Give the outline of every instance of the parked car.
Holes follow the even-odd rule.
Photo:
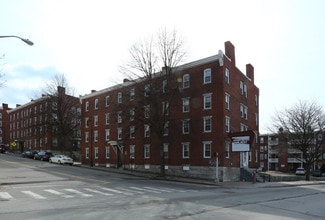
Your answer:
[[[322,173],[321,170],[314,170],[312,174],[313,176],[318,177],[322,177]]]
[[[65,155],[56,155],[54,156],[49,158],[49,161],[50,163],[65,164],[73,165],[74,161],[73,163],[73,159]]]
[[[306,173],[306,172],[304,168],[297,168],[296,171],[296,173],[294,174],[299,175],[305,175]]]
[[[38,153],[38,151],[26,151],[22,153],[22,157],[27,158],[34,158],[34,155]]]
[[[41,151],[39,152],[38,153],[34,155],[34,160],[49,161],[50,157],[53,157],[53,154],[51,152]]]

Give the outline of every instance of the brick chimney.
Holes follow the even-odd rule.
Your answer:
[[[229,58],[230,58],[234,65],[234,66],[236,65],[235,60],[235,48],[233,44],[229,41],[225,42],[225,55]]]
[[[254,67],[250,64],[246,64],[246,75],[250,80],[251,78],[251,80],[254,84]]]

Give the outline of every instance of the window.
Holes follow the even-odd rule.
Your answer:
[[[149,118],[150,116],[150,105],[146,105],[148,106],[144,106],[144,114],[145,118]]]
[[[131,101],[134,100],[135,96],[135,90],[133,87],[130,91],[130,99]]]
[[[85,158],[87,158],[88,160],[89,156],[89,148],[86,148],[85,151]]]
[[[134,121],[135,114],[135,110],[134,109],[130,109],[130,121]]]
[[[110,139],[110,129],[105,129],[105,141],[109,141]]]
[[[230,117],[226,116],[225,119],[225,127],[226,125],[225,129],[228,134],[230,131]]]
[[[98,147],[95,147],[94,150],[95,159],[99,159],[98,158],[99,152],[98,154],[99,150]]]
[[[225,158],[229,159],[230,157],[230,142],[226,142],[225,145]]]
[[[182,122],[182,133],[185,134],[189,134],[190,132],[190,120],[188,119],[184,120]]]
[[[163,79],[163,93],[166,93],[167,91],[167,82],[168,82],[166,78],[164,81]]]
[[[229,110],[230,108],[230,95],[226,93],[225,96],[225,109]]]
[[[244,85],[242,81],[240,81],[240,92],[243,96],[244,92]]]
[[[203,157],[206,158],[211,158],[211,142],[203,142],[203,150],[204,154]]]
[[[145,84],[144,92],[144,96],[147,97],[150,95],[150,86],[148,83],[146,86]]]
[[[120,140],[122,139],[122,128],[118,128],[117,131],[117,139]]]
[[[89,104],[88,100],[85,104],[85,110],[86,112],[89,111]]]
[[[169,122],[165,122],[164,126],[164,130],[163,133],[164,131],[163,135],[165,136],[168,136],[169,132]]]
[[[167,100],[166,102],[162,102],[162,107],[163,107],[162,111],[163,115],[169,115],[169,103]]]
[[[85,142],[88,143],[89,141],[89,132],[85,132]]]
[[[109,125],[110,118],[110,114],[108,113],[106,113],[105,116],[105,124],[108,125]]]
[[[94,108],[97,109],[98,109],[98,99],[95,99],[95,101]]]
[[[247,90],[247,86],[248,85],[244,84],[244,95],[247,99],[248,94]]]
[[[166,143],[163,144],[164,149],[163,150],[164,154],[164,158],[167,159],[168,159],[168,144]]]
[[[225,82],[228,84],[230,84],[230,73],[228,68],[226,68],[225,71]]]
[[[94,126],[96,126],[97,128],[98,124],[98,116],[96,114],[94,117]]]
[[[241,118],[247,119],[248,117],[247,118],[248,112],[248,107],[242,104],[240,106],[240,114]]]
[[[144,127],[144,137],[150,137],[150,126],[147,124],[145,124]]]
[[[105,101],[105,106],[109,106],[110,104],[110,97],[108,96],[106,96]]]
[[[208,117],[203,117],[204,127],[204,132],[211,132],[212,130],[212,116],[206,116]]]
[[[135,145],[130,145],[130,159],[134,159],[135,157]]]
[[[190,78],[189,74],[185,74],[184,76],[183,74],[183,88],[189,88],[190,86]]]
[[[189,149],[190,151],[189,147],[189,143],[182,143],[182,154],[183,158],[189,158]]]
[[[204,72],[204,84],[212,83],[211,82],[211,69],[209,68],[210,69],[205,69]]]
[[[119,111],[117,115],[117,123],[122,123],[122,111]]]
[[[130,126],[130,139],[134,139],[135,137],[135,126]]]
[[[258,106],[259,100],[258,101],[258,97],[259,96],[255,95],[255,105]]]
[[[98,130],[94,131],[94,142],[98,142],[98,131],[96,131]]]
[[[106,159],[109,159],[110,157],[110,148],[108,145],[105,149],[105,153]]]
[[[88,128],[89,126],[89,124],[90,122],[88,117],[86,117],[85,120],[85,127]]]
[[[151,145],[148,144],[144,145],[144,158],[150,158],[150,146]]]
[[[117,101],[120,105],[122,102],[122,92],[119,92],[117,97]]]
[[[189,110],[190,104],[189,106],[190,101],[189,98],[183,98],[183,112],[189,112]]]
[[[211,109],[212,105],[211,100],[212,102],[211,98],[212,94],[205,94],[203,95],[204,97],[204,108],[205,110],[210,109]]]
[[[243,131],[247,131],[248,130],[248,126],[244,124],[241,123],[240,126],[240,131],[242,132]]]

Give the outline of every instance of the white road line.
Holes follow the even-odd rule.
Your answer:
[[[144,192],[133,190],[128,189],[121,187],[115,187],[115,188],[120,190],[123,191],[132,192],[130,193],[144,194]]]
[[[44,197],[31,191],[20,191],[23,193],[32,197],[36,199],[46,199],[46,197]]]
[[[66,191],[80,195],[84,197],[91,197],[94,195],[83,193],[82,192],[72,189],[63,189]]]
[[[106,193],[96,190],[88,188],[84,188],[84,190],[88,190],[87,191],[99,194],[107,196],[112,196],[113,194]]]
[[[143,187],[143,188],[151,190],[165,192],[169,193],[173,192],[173,191],[165,189],[156,188],[150,187]]]
[[[187,192],[187,191],[179,189],[165,188],[161,188],[163,189],[172,191],[183,192],[181,193]]]
[[[64,194],[64,193],[56,191],[57,190],[47,189],[45,190],[43,191],[45,191],[52,194],[64,197],[65,198],[73,198],[74,196]]]
[[[133,187],[129,187],[129,188],[142,191],[150,192],[158,194],[162,192],[159,191],[153,190],[143,188]]]
[[[130,196],[135,194],[129,192],[125,192],[118,190],[104,187],[100,189],[115,193],[120,194],[129,195]]]
[[[9,200],[9,199],[13,199],[13,198],[9,193],[5,192],[0,192],[0,199]]]

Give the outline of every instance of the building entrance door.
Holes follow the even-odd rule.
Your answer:
[[[249,158],[248,153],[250,152],[241,152],[240,155],[240,166],[241,168],[245,167],[248,167]]]

